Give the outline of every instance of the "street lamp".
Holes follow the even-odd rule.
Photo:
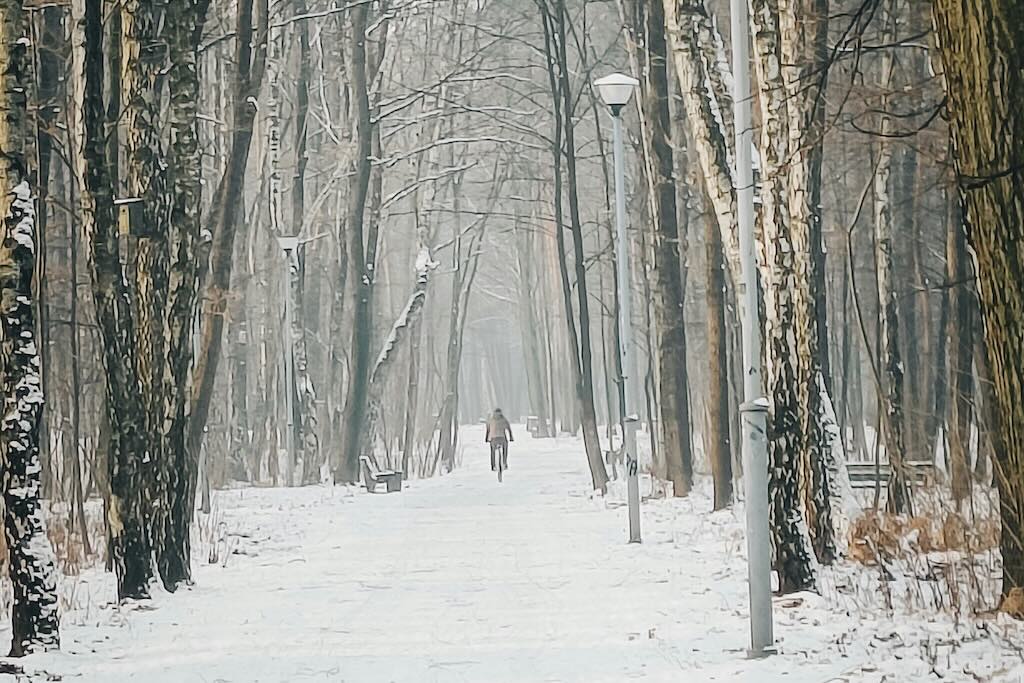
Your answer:
[[[291,275],[291,263],[292,257],[299,244],[299,236],[278,236],[277,240],[285,256],[285,275],[283,279],[283,285],[285,320],[283,335],[283,352],[286,414],[286,441],[287,455],[286,472],[287,486],[294,485],[294,469],[296,462],[296,452],[294,414],[294,370],[293,366],[294,358],[292,346],[293,339],[292,330],[292,307],[290,281]]]
[[[621,408],[623,424],[623,444],[626,458],[629,523],[629,543],[641,542],[636,431],[639,419],[635,409],[634,381],[637,369],[631,322],[632,311],[629,248],[626,232],[624,181],[624,153],[622,135],[621,112],[630,99],[639,83],[637,79],[621,74],[611,74],[595,81],[602,100],[608,105],[612,115],[613,125],[616,214],[616,257],[619,310],[618,320],[620,341],[620,357],[624,399]]]
[[[767,417],[768,403],[764,395],[761,376],[761,342],[758,318],[758,288],[754,241],[754,188],[752,154],[753,137],[748,39],[750,28],[747,0],[731,0],[734,85],[733,93],[736,149],[736,175],[738,234],[740,246],[741,274],[738,290],[742,320],[742,354],[744,385],[744,401],[740,408],[743,440],[742,449],[746,511],[751,642],[750,657],[763,657],[773,653],[773,632],[770,584],[770,555],[768,494]]]

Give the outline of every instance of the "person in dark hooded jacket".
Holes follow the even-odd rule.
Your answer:
[[[490,444],[491,462],[492,471],[496,470],[496,462],[495,457],[496,453],[500,448],[502,455],[503,470],[508,468],[508,443],[514,440],[509,422],[503,414],[500,408],[496,408],[487,423],[485,441]]]

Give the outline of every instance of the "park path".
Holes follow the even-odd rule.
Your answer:
[[[111,589],[103,575],[83,578],[65,625],[65,653],[47,665],[71,680],[152,683],[282,681],[544,683],[654,681],[786,681],[818,683],[849,667],[827,651],[834,636],[821,610],[807,604],[778,616],[786,627],[786,654],[760,663],[744,659],[747,633],[743,539],[737,511],[708,514],[706,495],[644,504],[644,544],[626,544],[626,515],[617,486],[607,498],[592,496],[582,447],[576,439],[514,441],[504,484],[497,483],[477,429],[466,430],[463,465],[451,475],[409,483],[401,494],[371,495],[353,488],[245,489],[218,493],[215,513],[200,533],[195,586],[175,596],[157,595],[147,608],[104,607],[97,601]]]

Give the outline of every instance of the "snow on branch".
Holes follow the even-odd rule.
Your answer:
[[[433,260],[428,247],[422,245],[415,261],[416,281],[414,288],[406,304],[384,342],[371,374],[371,386],[377,382],[379,374],[390,358],[393,351],[398,344],[403,334],[419,314],[425,300],[429,273],[440,264]]]

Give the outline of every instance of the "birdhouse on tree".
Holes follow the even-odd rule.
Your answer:
[[[115,199],[114,204],[118,212],[118,227],[119,235],[138,238],[152,236],[152,232],[144,219],[143,212],[143,202],[141,198],[132,197]]]

